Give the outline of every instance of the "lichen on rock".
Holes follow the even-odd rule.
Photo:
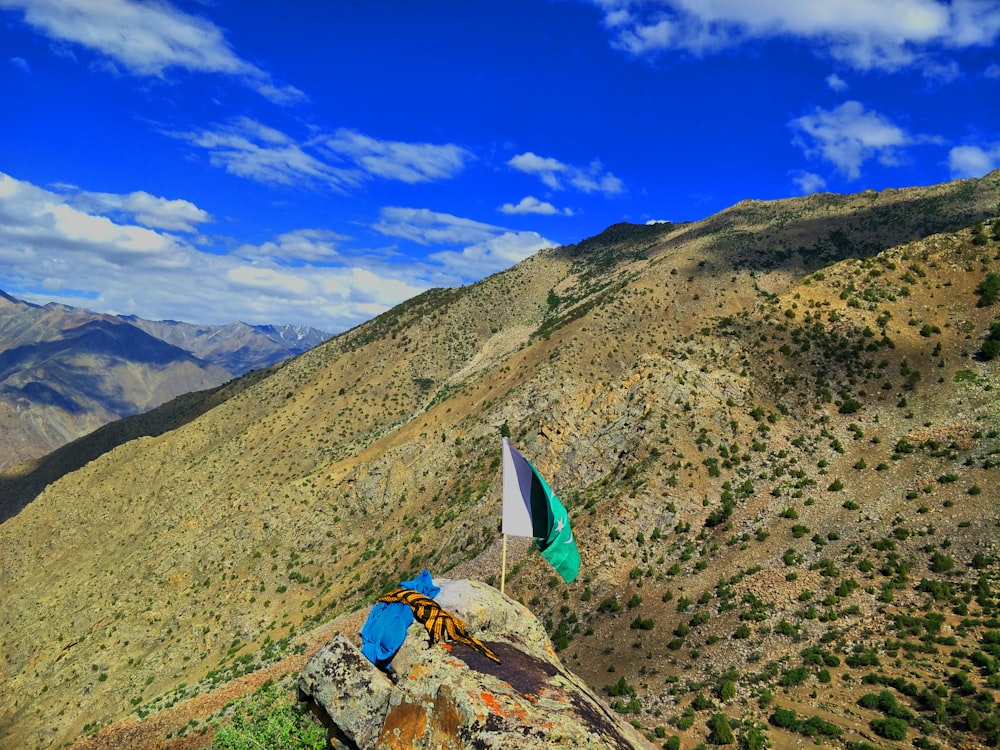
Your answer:
[[[333,723],[343,748],[508,748],[573,747],[642,748],[651,747],[632,727],[620,720],[585,683],[562,666],[541,624],[527,608],[484,583],[467,580],[437,579],[441,592],[435,599],[444,608],[463,618],[468,629],[500,657],[499,665],[462,643],[431,644],[422,625],[414,622],[392,664],[394,681],[368,661],[360,652],[356,633],[339,633],[308,662],[299,682],[300,692],[323,708]]]

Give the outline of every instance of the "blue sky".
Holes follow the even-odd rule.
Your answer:
[[[57,301],[98,311],[208,323],[294,323],[340,332],[427,288],[472,283],[548,246],[579,241],[618,221],[698,220],[745,198],[774,199],[817,191],[854,192],[980,176],[1000,166],[1000,7],[996,0],[579,0],[476,2],[318,2],[70,0],[0,0],[0,289],[33,302]]]

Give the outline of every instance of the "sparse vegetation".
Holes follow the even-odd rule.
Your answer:
[[[269,680],[254,693],[238,701],[229,720],[217,727],[212,743],[213,750],[255,750],[259,748],[271,748],[285,750],[321,750],[327,746],[327,730],[305,710],[285,700],[274,682]]]

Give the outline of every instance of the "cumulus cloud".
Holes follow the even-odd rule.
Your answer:
[[[604,168],[600,161],[595,160],[585,167],[572,166],[550,157],[541,157],[530,151],[513,156],[508,162],[509,166],[519,171],[536,176],[548,187],[554,190],[574,189],[584,193],[598,192],[607,195],[622,193],[625,189],[622,181]]]
[[[898,0],[889,4],[865,0],[828,0],[820,4],[793,0],[652,0],[640,3],[629,0],[592,0],[604,13],[603,23],[612,35],[613,45],[633,55],[642,56],[677,50],[703,56],[749,42],[784,37],[796,38],[809,42],[814,49],[856,69],[893,71],[916,64],[933,76],[935,66],[942,65],[936,58],[956,49],[992,46],[1000,35],[1000,5],[980,0]]]
[[[949,151],[948,163],[952,179],[978,178],[1000,167],[1000,142],[982,146],[974,145],[955,146]]]
[[[442,265],[451,272],[466,280],[477,279],[510,267],[520,261],[553,244],[535,232],[520,232],[506,231],[485,240],[469,245],[458,250],[445,250],[432,253],[428,258]]]
[[[830,89],[836,92],[842,92],[848,89],[849,85],[838,75],[834,73],[828,76],[825,80]]]
[[[35,271],[34,262],[43,267],[53,259],[50,252],[59,256],[73,252],[80,253],[95,272],[116,267],[147,268],[173,268],[190,266],[191,246],[173,235],[134,224],[118,223],[107,217],[80,210],[63,196],[0,173],[0,251],[3,262],[23,273]]]
[[[233,253],[242,257],[255,259],[266,258],[280,264],[292,263],[297,264],[308,262],[328,262],[337,261],[343,258],[338,246],[341,241],[351,240],[349,236],[337,233],[326,229],[314,228],[312,229],[300,229],[280,234],[273,241],[269,241],[257,246],[246,244],[238,246]]]
[[[81,191],[75,191],[66,195],[66,200],[79,209],[92,213],[107,214],[126,221],[133,221],[148,228],[191,233],[198,231],[197,225],[213,221],[213,217],[207,212],[189,201],[181,199],[168,199],[152,195],[144,191],[138,191],[126,194],[117,194]]]
[[[825,181],[821,176],[811,172],[799,170],[793,170],[790,174],[794,183],[803,195],[807,195],[822,190],[826,185]]]
[[[516,231],[485,223],[423,208],[385,207],[373,228],[386,235],[409,240],[424,245],[451,245],[457,247],[434,251],[427,258],[443,265],[445,273],[463,282],[473,281],[513,265],[541,249],[555,244],[535,232],[527,231]]]
[[[150,207],[146,194],[87,193],[64,185],[54,192],[0,172],[0,289],[33,302],[44,303],[54,299],[70,305],[155,319],[177,319],[195,322],[304,323],[332,332],[347,329],[428,288],[426,264],[411,263],[388,269],[380,259],[358,252],[353,258],[337,252],[336,244],[349,238],[324,229],[302,229],[284,233],[256,248],[245,246],[230,254],[206,245],[203,238],[133,223],[124,216]],[[209,216],[188,202],[158,198],[152,202],[159,212],[159,225],[170,207],[190,224],[184,232]],[[94,212],[99,208],[110,209],[109,216]]]
[[[561,210],[557,208],[551,203],[540,200],[530,195],[522,198],[520,202],[516,204],[508,203],[503,204],[498,210],[502,213],[512,215],[536,214],[541,215],[553,215],[560,214],[568,216],[573,216],[572,210],[568,208]]]
[[[174,68],[199,73],[212,73],[234,77],[273,101],[283,104],[304,100],[306,95],[294,87],[276,83],[268,73],[237,55],[226,40],[221,30],[207,19],[186,13],[167,2],[138,2],[127,0],[0,0],[0,8],[21,10],[25,23],[51,39],[87,48],[136,75],[163,78],[167,71]]]
[[[860,178],[862,164],[875,157],[882,165],[891,166],[902,163],[904,147],[918,143],[941,142],[936,137],[910,134],[880,113],[867,110],[859,101],[848,101],[831,110],[817,107],[810,113],[788,122],[794,133],[794,141],[808,157],[819,157],[831,163],[850,180]]]
[[[51,301],[113,313],[205,323],[305,323],[335,334],[376,315],[433,286],[468,283],[510,266],[551,243],[535,232],[524,232],[422,208],[386,207],[373,228],[389,237],[429,248],[416,254],[398,247],[360,248],[353,237],[322,227],[292,229],[256,245],[240,244],[228,252],[196,229],[212,217],[189,201],[159,197],[143,192],[117,194],[90,192],[66,185],[49,190],[0,172],[0,289],[35,303]]]

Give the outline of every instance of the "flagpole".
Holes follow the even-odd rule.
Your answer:
[[[502,594],[505,593],[505,578],[506,566],[507,544],[507,535],[502,533],[502,556],[501,569],[500,590]]]

